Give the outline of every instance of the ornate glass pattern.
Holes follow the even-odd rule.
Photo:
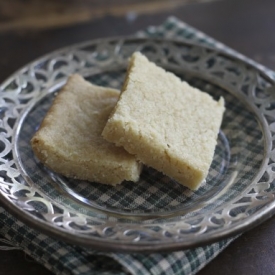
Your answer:
[[[274,211],[274,198],[275,156],[274,152],[275,128],[275,89],[274,82],[260,70],[242,60],[210,48],[181,42],[156,39],[121,38],[117,39],[98,40],[76,45],[52,53],[26,66],[13,75],[0,88],[0,183],[1,201],[15,214],[27,223],[46,233],[74,243],[100,249],[128,251],[143,251],[172,250],[204,244],[249,228],[269,217]],[[191,191],[164,175],[151,168],[145,167],[138,183],[124,182],[121,186],[113,187],[65,178],[43,167],[33,155],[30,145],[30,140],[48,109],[55,95],[64,84],[69,74],[78,73],[98,85],[121,88],[125,74],[128,58],[135,51],[141,51],[151,60],[216,98],[223,96],[227,105],[213,161],[204,185],[196,191]]]

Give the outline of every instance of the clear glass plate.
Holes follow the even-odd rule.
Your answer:
[[[28,65],[13,75],[1,86],[0,95],[1,100],[0,119],[0,199],[9,210],[29,225],[45,233],[73,243],[103,250],[114,251],[150,251],[173,250],[198,246],[242,231],[254,226],[272,215],[274,211],[274,194],[275,160],[273,144],[275,128],[275,89],[274,82],[260,70],[237,58],[207,47],[182,42],[157,39],[115,38],[104,40],[98,40],[80,44],[54,52]],[[144,167],[139,183],[125,182],[115,187],[66,178],[47,169],[34,157],[29,141],[39,126],[55,95],[65,83],[68,76],[73,73],[78,73],[95,84],[117,88],[121,88],[125,75],[128,57],[135,51],[141,51],[151,60],[216,98],[223,96],[227,105],[213,161],[204,185],[196,191],[191,191],[164,175],[149,167]]]

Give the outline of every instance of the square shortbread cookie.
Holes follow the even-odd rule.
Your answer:
[[[143,55],[137,52],[131,57],[125,82],[119,100],[104,129],[102,135],[107,140],[125,148],[128,152],[136,156],[138,160],[173,178],[182,184],[193,190],[197,189],[207,175],[212,161],[224,110],[224,102],[223,97],[217,102],[209,95],[191,86],[176,76],[151,62]]]
[[[138,181],[141,170],[141,164],[137,162],[135,158],[123,149],[118,147],[107,141],[100,135],[112,110],[117,102],[120,92],[114,89],[101,87],[92,84],[86,81],[80,75],[73,75],[68,80],[66,84],[56,97],[51,107],[45,117],[39,129],[35,134],[31,141],[32,148],[38,159],[46,166],[56,172],[69,177],[114,185],[121,183],[123,180]]]

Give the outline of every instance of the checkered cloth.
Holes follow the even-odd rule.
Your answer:
[[[112,275],[133,274],[137,275],[164,274],[195,274],[232,242],[234,238],[227,239],[213,244],[198,248],[170,253],[138,254],[125,254],[100,252],[75,246],[53,239],[30,228],[12,216],[2,208],[0,206],[0,234],[15,247],[21,248],[22,250],[55,274],[71,274],[78,275],[91,274]],[[175,18],[171,17],[166,20],[163,24],[157,27],[150,27],[146,30],[136,34],[141,37],[147,36],[152,37],[160,37],[182,39],[222,49],[244,58],[237,53],[202,33],[183,23]],[[266,70],[267,73],[272,74],[272,72]]]

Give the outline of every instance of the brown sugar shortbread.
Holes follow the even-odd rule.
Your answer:
[[[215,101],[211,96],[191,86],[173,74],[157,66],[140,53],[134,53],[130,61],[127,74],[120,98],[105,127],[102,134],[105,139],[125,148],[128,152],[135,155],[138,160],[173,178],[182,184],[193,190],[197,189],[207,175],[212,161],[224,110],[224,100]]]
[[[113,144],[108,142],[102,138],[101,134],[108,118],[118,99],[120,92],[113,89],[96,86],[86,81],[80,75],[73,75],[68,80],[63,89],[59,92],[44,119],[39,129],[35,134],[31,141],[32,148],[38,159],[46,166],[58,173],[70,177],[113,185],[120,184],[123,180],[138,181],[141,170],[141,164],[131,155],[122,148],[119,148]]]

